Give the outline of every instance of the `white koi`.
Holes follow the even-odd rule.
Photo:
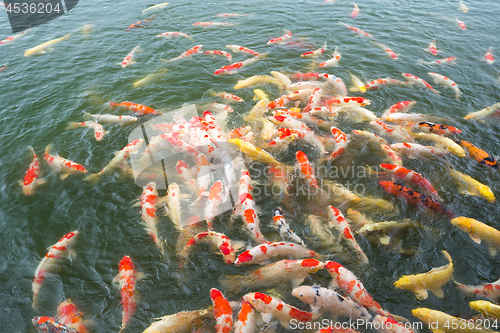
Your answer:
[[[429,72],[428,75],[431,76],[436,84],[440,84],[450,88],[455,92],[455,96],[458,100],[461,94],[460,90],[455,82],[447,77],[433,72]]]
[[[369,261],[364,252],[359,246],[353,235],[350,227],[347,223],[341,211],[336,208],[332,206],[328,206],[328,213],[330,220],[330,227],[333,227],[338,230],[342,238],[351,246],[356,250],[358,255],[363,262],[368,264]]]
[[[52,49],[52,46],[62,41],[71,37],[71,36],[70,32],[64,36],[60,38],[54,39],[50,41],[41,44],[35,47],[28,50],[24,53],[24,56],[27,57],[37,54],[41,54],[46,53],[46,50],[48,50]],[[12,36],[15,37],[17,36]]]
[[[101,124],[98,123],[93,121],[88,121],[84,122],[70,122],[67,128],[65,129],[86,128],[93,128],[95,137],[97,142],[101,141],[108,132],[105,132]]]
[[[338,47],[336,47],[333,54],[331,59],[321,63],[317,66],[320,68],[328,67],[332,67],[337,66],[341,58],[341,55],[337,50]]]

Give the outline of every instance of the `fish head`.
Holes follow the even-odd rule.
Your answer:
[[[124,256],[119,263],[119,271],[123,271],[124,270],[128,271],[130,270],[134,271],[135,267],[130,257],[128,256]]]
[[[302,301],[304,301],[308,298],[310,298],[311,290],[313,287],[303,285],[305,286],[300,286],[292,290],[292,295]]]
[[[481,301],[471,301],[469,304],[470,308],[479,312],[483,312],[485,308],[491,304],[490,302],[479,300]]]
[[[324,263],[312,258],[307,258],[309,259],[303,259],[301,263],[301,266],[306,268],[310,273],[314,273],[324,268]]]
[[[413,286],[414,286],[413,282],[410,280],[409,276],[402,276],[398,281],[394,282],[394,286],[399,289],[409,290],[413,290]]]
[[[339,269],[342,268],[343,268],[343,266],[337,262],[332,261],[328,261],[326,262],[325,263],[325,267],[333,278],[337,278],[337,277],[339,274]]]
[[[451,224],[454,225],[464,231],[468,233],[469,233],[472,231],[472,227],[471,220],[467,218],[463,217],[458,217],[451,220]]]
[[[395,193],[396,191],[396,187],[394,182],[390,181],[380,181],[379,184],[385,191],[391,194]]]
[[[429,322],[427,321],[433,320],[433,318],[431,314],[431,310],[426,308],[417,308],[412,310],[412,315],[416,317],[420,320],[424,322]]]

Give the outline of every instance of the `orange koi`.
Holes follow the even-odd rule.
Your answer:
[[[390,164],[381,164],[380,166],[383,170],[392,174],[397,178],[403,180],[408,181],[417,186],[429,192],[434,198],[439,199],[439,197],[436,191],[428,180],[418,173],[398,165]]]
[[[39,166],[39,160],[35,152],[31,146],[28,146],[28,148],[33,154],[33,158],[24,176],[22,181],[19,181],[19,183],[22,187],[22,191],[26,196],[33,194],[37,186],[45,183],[47,181],[43,178],[39,178],[40,167]]]
[[[461,130],[457,128],[440,124],[428,122],[420,122],[415,125],[415,129],[416,128],[420,129],[423,132],[429,133],[433,133],[439,135],[461,134]]]
[[[492,51],[492,50],[491,46],[488,51],[485,53],[484,57],[484,61],[488,64],[493,64],[495,61]]]
[[[132,24],[127,28],[126,27],[126,31],[129,31],[136,28],[141,28],[145,27],[143,25],[153,20],[154,19],[154,15],[152,15],[149,19],[141,20],[143,21],[138,21]]]
[[[221,251],[224,262],[228,264],[232,264],[235,260],[235,248],[232,246],[231,241],[228,237],[223,234],[212,231],[205,231],[193,236],[179,254],[181,261],[180,266],[181,268],[188,259],[190,253],[195,245],[203,243],[207,243],[215,247]]]
[[[81,173],[87,173],[87,170],[81,165],[70,160],[63,158],[58,155],[51,155],[50,152],[52,145],[49,144],[46,148],[44,156],[45,161],[46,161],[51,169],[56,172],[62,172],[61,179],[65,179],[68,175],[72,174]]]
[[[308,185],[313,188],[319,189],[319,188],[313,168],[312,168],[308,158],[306,154],[301,151],[297,151],[296,153],[296,157],[299,169],[303,177],[305,178]]]
[[[151,115],[156,115],[159,113],[152,108],[141,104],[140,104],[129,102],[123,102],[117,103],[113,102],[109,102],[109,104],[110,108],[114,108],[121,107],[133,112],[140,116],[153,114]]]
[[[210,291],[210,296],[214,309],[214,316],[216,320],[215,328],[217,333],[230,333],[232,328],[233,323],[232,314],[232,310],[231,306],[229,302],[219,290],[212,288]]]
[[[483,150],[475,146],[471,143],[464,140],[455,139],[454,141],[465,149],[468,153],[470,157],[479,163],[487,166],[494,169],[499,169],[498,161],[494,157]]]

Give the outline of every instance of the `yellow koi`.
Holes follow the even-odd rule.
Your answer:
[[[483,223],[473,219],[464,217],[458,217],[451,220],[451,223],[459,228],[464,231],[468,233],[473,241],[479,244],[483,241],[488,245],[491,254],[495,255],[497,250],[500,249],[500,231],[489,226]]]
[[[460,187],[459,191],[460,193],[470,195],[482,197],[491,203],[495,202],[495,197],[492,191],[487,185],[483,184],[469,176],[452,169],[450,171],[450,175],[460,183]]]

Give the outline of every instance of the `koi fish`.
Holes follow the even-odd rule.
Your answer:
[[[351,18],[354,18],[359,15],[360,11],[359,8],[355,2],[353,2],[354,7],[352,12],[351,14]]]
[[[101,141],[108,132],[104,131],[102,125],[96,122],[92,121],[87,121],[85,122],[70,122],[68,126],[66,129],[87,128],[93,128],[96,141]]]
[[[500,297],[500,279],[490,283],[483,283],[485,284],[475,286],[462,284],[456,281],[454,281],[457,286],[459,290],[461,290],[464,294],[484,298],[486,298],[490,300],[495,301]],[[458,221],[454,222],[458,224]],[[466,219],[469,220],[471,219]],[[465,225],[464,228],[465,230]]]
[[[325,42],[322,47],[313,51],[303,53],[301,56],[302,57],[308,58],[312,57],[316,57],[326,52],[327,46],[327,42]]]
[[[156,37],[164,37],[169,39],[172,37],[184,37],[189,39],[192,40],[192,37],[182,32],[178,32],[176,31],[174,32],[166,32],[156,35]]]
[[[477,322],[474,322],[474,325],[468,326],[469,320],[461,318],[452,316],[443,312],[426,308],[417,308],[412,310],[412,314],[427,325],[428,327],[432,327],[434,332],[454,333],[455,332],[480,333],[478,332],[487,333],[494,333],[494,331],[486,328],[481,325]],[[462,329],[465,324],[466,328]],[[460,328],[455,330],[454,327]]]
[[[207,232],[202,232],[194,236],[189,240],[187,244],[182,250],[179,254],[181,261],[180,266],[182,266],[188,259],[190,253],[195,245],[203,243],[209,244],[213,247],[221,251],[224,262],[228,264],[232,264],[235,260],[235,250],[232,245],[231,241],[228,237],[223,234],[212,231],[205,231]]]
[[[370,132],[357,130],[352,130],[353,136],[362,139],[366,139],[373,143],[377,144],[385,155],[388,160],[391,164],[400,165],[402,166],[402,160],[398,153],[392,149],[390,145],[383,139],[376,135]]]
[[[466,30],[467,28],[464,22],[460,20],[456,17],[456,20],[457,26],[463,30]]]
[[[226,45],[226,49],[227,48],[236,53],[241,53],[248,54],[253,56],[257,56],[260,54],[248,48],[242,46],[236,45]]]
[[[324,264],[316,259],[309,258],[300,260],[288,260],[286,259],[260,267],[250,272],[246,275],[228,276],[221,279],[221,283],[229,293],[239,292],[241,288],[251,289],[272,287],[284,283],[291,283],[293,287],[299,286],[305,279],[305,278],[323,268]]]
[[[383,119],[389,122],[400,123],[411,125],[415,122],[421,122],[425,121],[428,116],[422,114],[406,113],[391,113]]]
[[[54,317],[42,316],[40,317],[33,317],[32,322],[38,330],[42,332],[57,333],[80,333],[75,329],[67,326],[57,321]]]
[[[26,196],[33,194],[35,189],[40,185],[44,184],[47,181],[43,178],[39,178],[39,174],[40,170],[39,165],[39,160],[35,152],[31,146],[28,146],[28,148],[33,154],[33,158],[24,176],[22,181],[19,181],[19,183],[22,187],[22,191]]]
[[[192,24],[193,26],[206,28],[207,27],[218,27],[230,26],[234,26],[238,25],[234,23],[220,22],[196,22]]]
[[[423,157],[428,157],[432,158],[438,156],[445,156],[448,152],[444,150],[433,146],[424,146],[420,144],[404,142],[405,143],[398,143],[390,145],[391,148],[397,152],[402,154],[406,157],[411,159],[415,159]]]
[[[364,83],[358,78],[348,71],[348,72],[351,76],[351,81],[353,85],[349,90],[350,91],[359,91],[363,93],[366,92],[366,88]]]
[[[446,216],[446,217],[450,218],[454,217],[454,213],[448,210],[438,201],[430,196],[421,193],[404,186],[391,181],[380,181],[379,184],[386,192],[393,195],[398,198],[402,199],[411,205],[421,207],[435,212]]]
[[[462,217],[458,217],[451,220],[451,224],[468,233],[471,238],[475,243],[480,244],[482,240],[488,245],[491,255],[494,256],[499,248],[500,250],[500,231],[474,219],[470,218]]]
[[[257,313],[250,303],[244,300],[242,300],[240,304],[240,311],[238,315],[238,319],[235,324],[234,331],[236,333],[252,333],[256,331],[257,325]]]
[[[332,97],[327,99],[321,104],[324,106],[366,106],[371,104],[371,102],[369,99],[361,97],[346,97],[338,98]]]
[[[321,63],[317,66],[320,68],[328,67],[332,67],[337,66],[341,58],[341,55],[337,50],[338,47],[336,47],[333,54],[331,59]]]
[[[221,92],[216,92],[211,90],[209,91],[211,95],[219,97],[223,99],[228,102],[236,102],[241,103],[245,101],[241,98],[233,94],[228,93],[223,91]]]
[[[288,30],[285,30],[284,28],[285,35],[284,35],[280,37],[274,38],[268,41],[267,44],[270,45],[274,44],[274,45],[282,43],[288,40],[292,37],[292,33]]]
[[[46,148],[44,156],[45,161],[46,161],[51,169],[56,172],[62,172],[62,175],[60,177],[62,181],[71,174],[76,174],[85,173],[89,172],[83,166],[70,160],[63,158],[58,155],[51,155],[50,152],[52,145],[49,144]]]
[[[431,140],[435,142],[436,142],[439,147],[442,147],[450,152],[455,155],[462,158],[466,156],[465,150],[459,145],[457,144],[452,140],[443,136],[431,133],[416,133],[413,137],[420,138],[426,140]]]
[[[445,58],[428,62],[422,61],[424,60],[419,60],[418,63],[423,64],[431,65],[440,64],[455,64],[457,57],[452,57],[454,56],[446,58]]]
[[[427,299],[428,295],[428,291],[430,291],[439,298],[445,297],[441,288],[441,287],[451,280],[453,272],[453,264],[451,258],[447,251],[442,251],[442,252],[449,262],[447,265],[432,269],[432,270],[426,273],[404,276],[394,283],[394,286],[399,289],[414,291],[417,299],[422,300]]]
[[[280,208],[275,208],[273,211],[273,223],[274,221],[273,227],[275,227],[280,233],[283,238],[285,238],[285,236],[289,238],[293,241],[298,244],[302,244],[304,247],[306,246],[301,238],[293,232],[288,224],[285,219],[283,214],[283,210]]]
[[[247,16],[251,16],[251,14],[247,14],[231,13],[222,13],[220,14],[216,14],[215,17],[234,17]]]
[[[168,208],[166,206],[166,213],[170,218],[174,225],[177,230],[182,231],[181,220],[181,206],[180,201],[182,196],[179,187],[176,183],[170,183],[168,186],[167,196],[164,200]],[[208,183],[207,186],[208,188]]]
[[[270,83],[275,84],[279,87],[283,86],[281,82],[276,79],[269,76],[263,75],[256,75],[243,80],[238,81],[238,82],[234,87],[234,89],[240,89],[254,86],[261,83]]]
[[[428,192],[435,198],[439,200],[440,199],[436,191],[430,182],[420,174],[412,170],[397,165],[391,164],[381,164],[380,166],[383,170],[392,174],[398,179],[410,182],[414,185],[419,187]]]
[[[156,115],[159,113],[152,108],[141,104],[129,102],[123,102],[117,103],[113,102],[109,102],[109,107],[112,108],[117,108],[119,107],[127,109],[127,110],[135,112],[135,114],[139,116],[148,115]]]
[[[468,9],[467,7],[463,2],[462,0],[459,2],[459,6],[458,9],[466,13],[467,11],[468,13]]]
[[[440,92],[436,90],[429,84],[424,80],[414,75],[406,73],[404,73],[401,75],[409,80],[409,84],[418,87],[422,87],[430,89],[433,92],[438,95],[440,94]]]
[[[329,159],[332,159],[340,157],[344,152],[349,142],[349,140],[346,134],[339,129],[335,127],[331,127],[331,131],[334,137],[336,144],[335,150],[329,155]]]
[[[314,257],[320,260],[321,256],[314,251],[310,250],[303,246],[298,244],[287,242],[277,242],[271,243],[262,244],[241,253],[234,262],[234,265],[239,266],[243,265],[260,264],[269,260],[274,257],[283,256],[290,258],[295,258]]]
[[[248,302],[258,311],[264,314],[269,314],[276,318],[285,329],[290,329],[290,324],[293,319],[294,321],[307,322],[313,320],[313,314],[309,312],[303,311],[280,300],[259,292],[254,293],[250,293],[243,296],[243,299]]]
[[[72,259],[76,255],[72,248],[75,244],[79,233],[76,229],[75,231],[68,233],[55,244],[50,249],[43,259],[40,262],[35,272],[32,288],[33,292],[33,300],[32,307],[36,312],[38,308],[38,298],[40,290],[47,276],[57,271],[64,259]]]
[[[387,124],[382,121],[376,121],[374,120],[369,122],[380,135],[390,139],[394,141],[412,141],[412,137],[408,130],[400,126]]]
[[[121,331],[123,331],[136,309],[138,298],[136,291],[136,284],[138,280],[144,278],[144,274],[136,271],[135,266],[130,257],[124,256],[120,261],[118,266],[119,268],[119,273],[113,278],[113,283],[118,283],[119,285],[123,308],[122,315]]]
[[[495,60],[492,51],[492,49],[491,46],[485,54],[484,57],[484,61],[488,64],[493,64]]]
[[[142,10],[142,13],[144,13],[151,10],[156,10],[165,8],[169,3],[162,3],[160,4],[154,5],[149,7],[146,9]]]
[[[436,45],[436,41],[434,38],[430,43],[428,47],[429,48],[423,49],[423,50],[432,54],[433,55],[437,55],[440,51],[437,50]]]
[[[484,316],[496,319],[500,319],[500,306],[486,301],[473,301],[469,303],[469,306],[473,309],[479,312]]]
[[[455,170],[450,170],[450,174],[459,184],[459,192],[463,194],[479,196],[485,199],[491,203],[495,202],[495,197],[493,193],[490,188],[486,185],[481,183],[469,176],[461,173]]]
[[[144,28],[144,26],[143,25],[148,23],[154,19],[155,18],[153,14],[149,19],[141,20],[143,21],[138,21],[132,24],[124,30],[129,31],[133,29],[140,28]]]
[[[461,146],[466,150],[470,158],[474,159],[477,162],[493,169],[499,169],[498,162],[494,157],[483,150],[475,146],[471,143],[464,140],[455,139],[454,141]]]
[[[495,116],[500,113],[500,103],[497,103],[493,105],[476,112],[473,112],[468,114],[463,118],[468,120],[473,119],[478,119],[490,116]]]
[[[106,124],[110,123],[111,124],[121,124],[121,125],[133,123],[137,122],[140,118],[133,116],[119,116],[108,114],[90,114],[86,112],[83,112],[86,119],[92,118],[95,122],[97,122]]]
[[[380,48],[388,55],[391,59],[398,60],[398,55],[392,50],[388,47],[383,44],[373,41],[372,40],[372,44],[379,47]]]
[[[170,330],[173,332],[184,333],[190,332],[197,327],[200,326],[200,319],[213,318],[214,312],[212,309],[204,309],[206,310],[184,311],[178,313],[157,318],[158,320],[152,323],[143,333],[155,333],[162,332]]]
[[[359,305],[348,297],[344,297],[333,290],[317,286],[301,286],[292,290],[292,295],[303,302],[308,304],[311,306],[313,314],[319,314],[322,310],[330,312],[335,316],[346,316],[353,320],[363,319],[368,320],[372,317],[365,307]]]
[[[412,333],[413,331],[405,325],[393,319],[393,318],[380,315],[376,315],[373,319],[373,323],[374,327],[379,327],[381,328],[376,330],[383,333]],[[406,319],[401,317],[404,321],[408,322]]]
[[[50,41],[41,44],[33,48],[27,50],[24,54],[25,58],[36,54],[41,54],[46,53],[46,50],[48,50],[52,49],[52,46],[62,41],[71,37],[71,36],[70,32],[64,36],[60,38],[54,39]]]
[[[360,247],[357,242],[353,236],[352,231],[341,211],[334,207],[330,205],[328,208],[329,223],[330,227],[333,227],[339,231],[340,235],[350,246],[356,250],[359,257],[364,263],[368,264],[369,261],[364,252]]]
[[[69,327],[75,329],[80,333],[87,333],[88,331],[86,324],[90,322],[90,321],[83,320],[83,315],[78,309],[76,305],[71,302],[71,299],[68,299],[59,304],[57,308],[57,313],[56,318],[60,323]]]
[[[201,45],[196,45],[186,51],[179,56],[168,60],[160,58],[160,60],[167,63],[181,59],[186,58],[198,53],[202,53],[202,49],[203,45],[199,44]]]
[[[102,176],[110,174],[122,163],[127,159],[128,159],[131,154],[136,154],[144,141],[143,139],[136,139],[130,143],[117,153],[113,159],[98,173],[90,175],[83,179],[85,181],[89,181],[93,184],[99,181]]]
[[[1,72],[7,68],[8,64],[9,63],[5,64],[4,66],[0,67],[0,72]]]
[[[440,124],[433,123],[429,122],[419,122],[413,127],[417,128],[423,132],[427,133],[431,133],[439,135],[443,135],[460,134],[461,130],[457,128]]]
[[[339,24],[341,24],[345,26],[356,33],[357,34],[361,36],[370,38],[374,38],[372,34],[367,33],[360,29],[349,25],[343,22],[339,22]]]
[[[274,157],[265,151],[249,143],[237,138],[232,139],[227,140],[233,144],[239,147],[240,150],[247,156],[252,159],[263,163],[272,165],[280,167],[281,163],[277,161]]]
[[[141,218],[143,222],[144,226],[146,230],[158,247],[162,255],[164,255],[165,251],[163,243],[159,238],[157,229],[158,219],[156,212],[159,201],[155,182],[151,182],[143,187],[143,191],[140,198],[141,214]]]
[[[267,243],[267,241],[260,231],[259,223],[260,224],[255,203],[253,198],[251,194],[252,186],[252,181],[249,172],[243,168],[241,174],[240,182],[238,191],[239,199],[240,210],[240,214],[250,235],[256,242],[261,243]]]
[[[0,41],[0,45],[9,44],[20,38],[23,35],[29,31],[31,30],[29,29],[26,30],[16,35],[12,36]]]
[[[428,75],[431,76],[436,84],[440,84],[450,88],[454,90],[456,98],[459,99],[461,93],[456,83],[450,79],[445,76],[433,72],[429,72]]]
[[[221,181],[217,181],[213,183],[208,193],[207,201],[208,200],[207,204],[205,208],[205,219],[207,222],[208,229],[211,230],[212,228],[212,224],[213,220],[217,214],[219,207],[219,205],[225,201],[225,194],[224,185]]]
[[[306,180],[307,184],[312,188],[314,188],[319,189],[319,188],[314,171],[312,168],[308,158],[306,154],[299,150],[299,151],[296,152],[296,158],[298,165],[300,171],[302,175]]]
[[[390,114],[395,113],[404,113],[409,111],[416,103],[415,101],[403,101],[397,103],[393,105],[382,114],[381,118],[386,119]]]
[[[247,59],[241,62],[237,62],[230,65],[224,66],[214,72],[214,75],[226,75],[235,74],[241,69],[252,64],[258,60],[263,58],[268,54],[266,53],[262,53],[252,58],[248,59]]]
[[[232,61],[232,55],[229,53],[224,51],[216,50],[208,50],[210,51],[205,51],[204,54],[213,55],[213,56],[218,55],[224,56],[230,61]]]
[[[393,85],[400,86],[405,86],[405,88],[408,84],[399,80],[394,79],[390,78],[380,78],[382,79],[377,79],[370,82],[365,85],[366,89],[369,90],[376,89],[387,86],[395,86]]]
[[[217,333],[227,333],[231,332],[233,323],[232,314],[232,308],[229,302],[219,290],[212,288],[210,291],[210,296],[214,309],[214,315],[216,322],[215,328]]]

